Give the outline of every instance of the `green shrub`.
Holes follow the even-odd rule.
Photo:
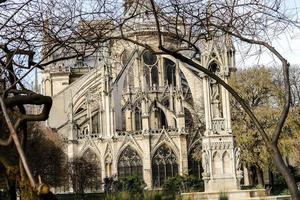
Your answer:
[[[120,180],[122,186],[122,190],[120,191],[127,191],[129,194],[131,198],[141,199],[142,198],[144,189],[146,185],[145,184],[143,180],[139,177],[135,176],[130,176],[132,177],[127,177]]]
[[[155,191],[146,191],[144,194],[144,200],[162,200],[162,196],[161,192]]]
[[[163,187],[163,195],[164,199],[175,199],[176,195],[177,193],[178,195],[181,191],[181,184],[183,180],[183,177],[182,177],[178,175],[178,176],[170,178],[164,182]]]
[[[282,190],[280,194],[281,195],[290,195],[290,191],[286,188],[287,189]]]
[[[264,186],[260,184],[259,184],[254,187],[257,189],[264,189]]]
[[[227,193],[223,192],[221,192],[219,196],[219,200],[229,200]]]
[[[177,194],[184,192],[200,191],[204,191],[204,185],[203,181],[198,178],[194,176],[185,175],[183,176],[177,175],[177,176],[170,178],[164,182],[163,187],[163,192],[164,196],[171,196],[174,200],[176,195]]]

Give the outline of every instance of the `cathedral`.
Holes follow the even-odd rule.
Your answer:
[[[98,173],[94,175],[99,181],[92,190],[97,191],[101,189],[101,183],[105,177],[115,176],[119,178],[131,176],[138,176],[143,179],[149,189],[161,188],[164,182],[169,178],[178,175],[193,175],[204,181],[205,191],[215,191],[234,190],[240,188],[241,173],[238,148],[236,148],[234,138],[232,134],[229,99],[229,93],[214,80],[197,69],[166,54],[156,54],[155,50],[158,45],[155,22],[154,18],[147,11],[147,1],[142,5],[137,5],[137,1],[125,1],[124,19],[134,11],[140,14],[137,19],[128,20],[127,25],[128,29],[124,28],[124,34],[129,38],[145,42],[153,48],[148,49],[125,40],[116,40],[105,43],[102,48],[87,57],[56,62],[47,67],[43,73],[42,81],[44,94],[53,97],[53,106],[46,126],[56,129],[66,142],[65,152],[69,160],[80,156],[97,165]],[[210,70],[227,82],[231,71],[235,69],[235,51],[230,38],[223,35],[200,44],[201,56],[191,59]],[[162,28],[163,36],[163,41],[166,46],[177,47],[181,45],[171,37],[168,28]],[[185,57],[191,57],[190,52],[185,52]],[[59,50],[52,58],[60,55]]]

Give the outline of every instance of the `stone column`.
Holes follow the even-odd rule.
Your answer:
[[[203,177],[205,185],[205,191],[214,192],[227,191],[240,189],[240,181],[241,177],[239,154],[239,149],[236,148],[236,144],[233,136],[231,133],[231,122],[228,91],[218,85],[216,81],[209,77],[203,76],[204,105],[205,111],[206,130],[202,140],[203,160],[202,164],[204,169]],[[228,66],[225,62],[224,66],[220,66],[220,62],[214,58],[210,57],[211,53],[207,53],[203,60],[207,60],[206,67],[221,78],[226,82],[228,78]],[[213,48],[217,48],[209,51],[219,52],[221,56],[227,56],[226,52],[215,47]]]
[[[249,186],[250,185],[249,174],[248,170],[245,164],[243,164],[243,168],[244,176],[243,174],[244,180],[244,184],[245,186]]]
[[[186,134],[181,134],[179,137],[180,144],[179,149],[180,147],[180,156],[179,160],[180,162],[180,166],[179,171],[180,175],[187,175],[188,173],[188,156],[187,147]]]
[[[152,163],[151,154],[150,139],[150,135],[143,135],[142,145],[143,151],[143,177],[148,189],[152,189],[153,185],[152,184]]]

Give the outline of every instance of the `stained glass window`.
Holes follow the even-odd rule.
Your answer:
[[[143,166],[142,161],[140,157],[136,151],[129,147],[126,147],[121,154],[118,163],[118,177],[121,178],[127,177],[130,176],[138,176],[142,178],[143,176]]]
[[[144,70],[144,77],[145,75],[147,85],[151,87],[155,85],[157,86],[159,84],[158,73],[157,60],[158,62],[157,56],[152,52],[148,50],[145,50],[143,54]]]
[[[178,163],[177,158],[173,151],[172,152],[171,148],[166,145],[161,145],[156,151],[153,158],[152,163],[152,170],[153,186],[156,187],[162,187],[163,184],[168,178],[176,176],[178,173]]]

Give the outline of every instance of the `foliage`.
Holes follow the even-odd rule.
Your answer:
[[[143,195],[144,196],[131,196],[129,192],[123,191],[124,192],[113,193],[106,195],[105,200],[139,200],[162,200],[163,198],[161,192],[157,191],[145,191]]]
[[[73,188],[75,193],[80,194],[84,194],[86,188],[90,186],[95,184],[95,180],[94,178],[97,173],[97,166],[93,163],[88,162],[83,158],[75,157],[72,161],[67,164],[68,176],[70,177],[72,185]]]
[[[263,127],[267,133],[272,133],[275,129],[280,112],[278,108],[282,103],[282,88],[277,85],[271,70],[264,67],[254,67],[238,71],[230,80],[230,85],[236,89],[252,109],[258,119],[260,120]],[[241,159],[250,166],[254,165],[261,168],[269,168],[270,166],[275,170],[272,161],[271,156],[261,136],[254,125],[252,121],[235,100],[231,99],[233,128],[233,133],[237,135],[236,139],[238,145],[241,149]],[[299,116],[299,108],[293,107],[290,112],[280,138],[279,145],[281,151],[284,156],[292,156],[299,159],[299,156],[296,156],[299,149],[297,148],[300,137],[300,127],[297,118]],[[292,145],[296,148],[291,148]]]
[[[225,192],[221,192],[218,199],[221,200],[228,200],[229,199],[227,193]]]
[[[163,185],[163,195],[167,197],[165,198],[171,199],[175,199],[176,194],[179,194],[181,191],[181,184],[184,178],[178,175],[177,176],[170,178],[165,181]]]
[[[168,197],[172,199],[173,198],[175,198],[176,194],[179,194],[183,192],[200,191],[202,191],[204,185],[202,180],[200,180],[197,178],[193,176],[186,175],[182,176],[178,175],[177,176],[170,178],[164,182],[163,187],[163,195]]]
[[[255,188],[258,189],[264,189],[265,187],[263,185],[259,184],[258,185],[257,184]]]
[[[28,156],[28,160],[32,168],[32,172],[35,177],[40,176],[44,179],[42,180],[47,183],[53,187],[61,186],[66,183],[67,176],[65,172],[66,156],[63,150],[63,142],[59,136],[49,128],[42,127],[41,125],[36,123],[29,126],[29,130],[28,143],[27,141],[28,148],[27,152]]]
[[[146,185],[145,186],[144,180],[137,176],[131,176],[129,177],[123,178],[117,181],[114,181],[114,186],[112,187],[118,190],[116,191],[122,192],[119,194],[124,194],[122,195],[128,194],[130,199],[138,199],[143,197],[143,192]],[[124,192],[126,193],[123,193]]]
[[[144,194],[144,200],[162,200],[162,193],[158,191],[146,191]]]
[[[280,194],[281,195],[290,195],[290,192],[287,188],[283,190]]]

